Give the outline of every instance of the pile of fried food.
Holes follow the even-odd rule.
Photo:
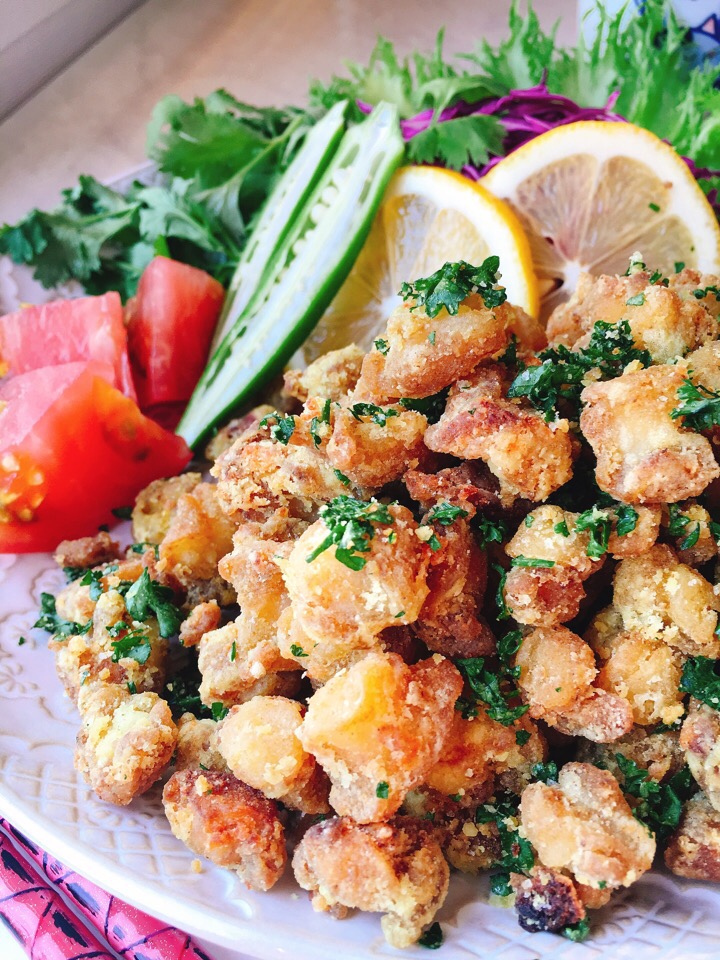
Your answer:
[[[717,564],[720,511],[720,278],[685,269],[664,277],[634,257],[626,276],[583,276],[573,297],[553,313],[547,331],[507,301],[489,260],[479,268],[460,261],[403,288],[404,299],[367,355],[353,345],[326,355],[305,370],[288,372],[277,406],[262,406],[224,428],[208,446],[212,481],[195,472],[150,484],[132,511],[134,546],[123,554],[108,533],[59,545],[57,559],[73,579],[56,599],[45,594],[42,624],[52,631],[58,672],[82,719],[75,764],[101,799],[125,805],[166,776],[162,800],[173,831],[193,852],[237,873],[251,890],[269,890],[286,870],[288,833],[297,839],[291,869],[315,908],[343,918],[351,908],[381,912],[384,935],[397,948],[439,936],[434,918],[447,893],[450,870],[491,873],[491,891],[513,902],[522,927],[584,937],[591,911],[648,871],[660,847],[669,870],[686,877],[720,882],[720,698]]]

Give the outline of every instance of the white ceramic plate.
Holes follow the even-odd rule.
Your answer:
[[[45,633],[32,630],[42,590],[55,594],[64,584],[64,576],[47,554],[22,557],[0,556],[0,813],[54,856],[104,888],[156,916],[205,939],[266,960],[356,960],[383,956],[447,960],[509,960],[622,958],[664,960],[716,960],[720,955],[720,887],[691,885],[661,873],[650,874],[597,915],[591,940],[579,945],[549,934],[527,934],[518,926],[514,911],[488,905],[486,881],[455,875],[447,902],[439,915],[446,939],[438,955],[421,948],[400,952],[385,945],[376,916],[359,914],[341,922],[313,913],[305,893],[288,876],[268,894],[249,893],[234,874],[206,865],[200,875],[191,871],[192,853],[173,837],[162,810],[159,786],[127,808],[117,808],[97,800],[73,769],[72,756],[79,721],[56,676]],[[16,309],[19,301],[39,302],[50,297],[21,271],[0,257],[0,310]],[[121,187],[135,176],[152,176],[146,165],[112,186]]]

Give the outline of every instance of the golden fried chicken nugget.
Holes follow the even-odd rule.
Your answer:
[[[220,429],[209,442],[204,452],[205,458],[213,462],[238,440],[247,440],[257,435],[260,421],[274,412],[274,408],[267,404],[261,404],[250,411],[242,417],[233,419]]]
[[[439,421],[427,428],[424,442],[433,451],[450,454],[466,459],[482,459],[500,482],[500,498],[509,505],[519,496],[532,501],[541,501],[569,480],[572,474],[573,444],[569,431],[569,422],[561,418],[548,424],[541,415],[528,405],[506,399],[505,368],[498,364],[477,368],[470,376],[455,383],[451,388],[445,410]]]
[[[716,274],[704,274],[697,270],[685,267],[679,272],[668,276],[669,287],[677,292],[683,300],[691,299],[699,303],[715,318],[720,317],[720,297],[716,291],[720,285],[720,277]]]
[[[407,817],[399,817],[387,823],[359,824],[350,819],[334,818],[312,826],[305,834],[293,856],[293,868],[297,882],[312,893],[312,906],[317,911],[332,910],[336,916],[345,916],[348,908],[385,913],[380,923],[386,939],[394,948],[412,947],[444,902],[449,882],[449,869],[436,840],[426,825]]]
[[[388,627],[412,623],[417,619],[428,592],[427,573],[432,551],[425,542],[432,534],[431,527],[420,528],[407,508],[391,504],[386,510],[391,523],[372,523],[374,534],[362,556],[365,562],[361,569],[352,569],[337,559],[334,545],[308,560],[328,537],[328,528],[322,519],[315,522],[295,543],[287,561],[277,560],[283,572],[291,605],[291,617],[282,633],[280,648],[283,656],[295,659],[314,681],[325,682],[338,670],[377,645],[379,634]],[[370,507],[370,516],[378,508]]]
[[[383,338],[386,344],[383,353],[376,348],[366,355],[357,387],[357,394],[380,403],[405,398],[422,398],[435,394],[458,379],[467,376],[480,362],[501,354],[509,340],[508,321],[517,321],[509,306],[504,304],[491,310],[487,308],[479,294],[474,294],[466,298],[454,316],[444,310],[436,317],[430,318],[422,307],[405,304],[398,306],[390,316]]]
[[[657,544],[642,556],[622,561],[617,568],[614,579],[613,604],[621,616],[625,629],[662,639],[666,643],[686,654],[695,655],[699,654],[713,658],[720,656],[720,639],[716,634],[720,601],[711,584],[694,568],[679,562],[671,547]]]
[[[176,477],[154,480],[138,494],[132,513],[132,527],[134,540],[139,543],[159,544],[167,532],[179,499],[182,495],[190,492],[203,480],[200,473],[187,472]]]
[[[286,806],[310,814],[328,813],[330,808],[327,801],[330,785],[326,775],[311,755],[305,751],[297,735],[305,710],[299,703],[283,697],[257,696],[246,703],[234,706],[218,726],[217,741],[220,752],[232,773],[239,779],[260,791],[269,798],[279,800]]]
[[[331,436],[326,451],[329,463],[360,488],[374,490],[401,477],[406,470],[417,467],[426,450],[423,441],[428,419],[420,413],[395,406],[381,408],[382,412],[379,416],[361,404],[350,403],[336,410]]]
[[[632,530],[628,532],[618,533],[619,525],[619,516],[617,511],[610,509],[609,514],[612,523],[608,544],[608,553],[615,559],[623,559],[639,556],[648,551],[656,542],[659,534],[662,512],[659,507],[638,506],[633,508],[635,513],[635,524]]]
[[[127,805],[136,797],[147,791],[159,778],[171,760],[177,739],[177,732],[168,704],[153,692],[131,694],[126,685],[94,682],[81,689],[78,704],[83,724],[78,737],[74,765],[101,800],[120,805]]]
[[[704,345],[686,356],[683,366],[687,371],[688,376],[695,384],[701,384],[708,389],[716,391],[720,390],[720,341],[715,340]]]
[[[218,723],[212,719],[198,719],[191,713],[185,713],[179,719],[177,725],[177,743],[175,753],[174,772],[186,769],[218,770],[227,772],[228,767],[218,748],[217,741]]]
[[[207,858],[219,866],[235,871],[249,889],[260,891],[269,890],[283,874],[287,859],[283,826],[279,819],[276,806],[259,792],[238,780],[228,773],[187,769],[173,774],[163,790],[163,803],[173,834],[195,853]]]
[[[720,882],[720,814],[710,802],[706,795],[700,792],[686,803],[678,830],[670,837],[664,856],[666,866],[675,874],[686,878],[717,883]]]
[[[579,741],[576,759],[581,762],[592,763],[608,770],[619,780],[622,776],[615,755],[620,754],[647,771],[648,777],[659,782],[671,777],[682,769],[685,763],[685,755],[679,743],[679,731],[675,730],[657,732],[637,726],[627,734],[610,745]]]
[[[310,698],[307,713],[297,734],[305,750],[314,755],[329,775],[332,785],[330,796],[331,806],[342,816],[352,816],[360,822],[388,819],[398,810],[407,791],[422,783],[439,757],[454,718],[454,705],[462,689],[462,676],[450,662],[439,655],[409,667],[395,654],[371,651],[362,659],[333,677]]]
[[[656,847],[655,840],[633,815],[616,780],[609,772],[585,763],[568,763],[560,771],[557,784],[533,783],[525,789],[520,802],[521,823],[526,837],[536,849],[543,866],[568,872],[580,883],[593,888],[615,889],[621,886],[629,886],[651,867]]]
[[[693,776],[704,792],[711,805],[720,813],[720,715],[717,710],[691,697],[688,713],[681,728],[679,741]]]
[[[287,370],[284,375],[284,393],[304,403],[311,397],[321,397],[340,402],[348,393],[353,391],[360,377],[364,353],[357,345],[351,344],[345,347],[324,354],[314,361],[304,370]]]
[[[660,365],[624,373],[621,377],[587,386],[581,395],[584,406],[580,419],[580,427],[597,457],[596,479],[599,487],[617,499],[629,504],[655,504],[680,501],[700,494],[711,481],[720,475],[710,444],[705,437],[683,428],[681,420],[672,420],[671,413],[679,404],[677,393],[683,382],[684,372],[680,366]]]
[[[186,647],[196,646],[205,634],[215,629],[219,626],[222,617],[222,613],[216,599],[202,602],[194,606],[181,625],[179,633],[180,642]]]
[[[53,558],[60,567],[89,568],[108,563],[120,558],[119,543],[111,538],[110,534],[106,531],[100,531],[95,536],[61,541],[57,548]]]
[[[626,276],[593,276],[585,273],[581,274],[575,291],[569,300],[555,309],[548,322],[547,334],[552,343],[561,343],[573,348],[586,346],[595,323],[599,321],[615,324],[622,320],[628,320],[636,347],[647,349],[655,363],[665,363],[715,338],[717,332],[715,319],[702,302],[691,296],[682,295],[680,288],[650,282],[650,274],[643,270]]]
[[[680,561],[691,566],[700,566],[718,556],[718,544],[711,530],[711,517],[706,508],[694,501],[681,504],[669,504],[662,516],[662,525],[671,539]]]

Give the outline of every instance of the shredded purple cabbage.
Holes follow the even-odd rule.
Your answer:
[[[594,120],[618,122],[627,122],[626,118],[612,111],[620,92],[612,93],[605,106],[600,108],[584,108],[565,96],[551,93],[544,80],[534,87],[514,90],[501,97],[472,104],[462,101],[442,111],[436,121],[440,122],[476,114],[494,115],[506,129],[502,155],[492,156],[482,168],[469,164],[462,168],[462,174],[477,181],[504,157],[535,137],[553,128],[579,121]],[[407,141],[427,129],[433,121],[435,111],[427,109],[413,117],[400,121],[403,137]],[[697,167],[691,158],[683,157],[696,179],[720,177],[720,171]],[[716,188],[707,195],[720,220],[720,195]],[[373,106],[358,99],[358,108],[364,113],[371,113]]]

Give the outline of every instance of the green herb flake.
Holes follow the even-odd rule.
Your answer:
[[[71,621],[66,620],[57,614],[55,596],[43,592],[40,597],[41,603],[40,615],[37,621],[33,624],[33,628],[42,629],[62,640],[74,635],[82,635],[88,633],[92,627],[92,619],[82,625]]]
[[[631,306],[641,306],[645,304],[646,300],[645,294],[641,292],[631,297],[626,301],[626,305]]]
[[[292,656],[300,658],[309,656],[300,645],[294,643],[291,644],[290,651]]]
[[[444,526],[448,526],[454,523],[458,519],[465,518],[468,516],[468,512],[460,507],[444,502],[431,508],[426,517],[427,523],[436,522]]]
[[[511,615],[512,611],[508,606],[505,599],[505,587],[507,576],[507,572],[500,564],[494,563],[490,567],[498,574],[499,579],[495,597],[496,606],[498,610],[497,617],[498,620],[507,620]]]
[[[620,753],[615,753],[615,759],[623,779],[622,785],[623,792],[641,801],[633,809],[633,815],[646,826],[649,831],[660,839],[664,839],[677,828],[682,812],[683,800],[687,799],[691,785],[683,769],[666,783],[660,783],[650,777],[648,771]]]
[[[555,561],[546,559],[526,557],[522,555],[520,555],[511,559],[511,566],[515,567],[538,568],[551,568],[555,566]]]
[[[561,929],[561,935],[574,942],[583,942],[589,937],[590,931],[590,924],[588,919],[584,918],[575,924],[567,925]]]
[[[403,610],[399,612],[394,616],[395,619],[399,619],[406,615],[404,610]]]
[[[230,652],[230,661],[233,662],[237,659],[237,645],[236,641],[233,641]]]
[[[709,285],[703,288],[699,288],[693,291],[693,296],[697,299],[703,299],[712,293],[720,301],[720,286],[716,285]]]
[[[385,781],[379,781],[376,787],[376,798],[381,799],[387,800],[389,795],[389,784]]]
[[[311,562],[330,547],[335,546],[335,558],[349,568],[356,571],[363,569],[367,559],[361,555],[370,552],[370,543],[375,536],[375,525],[388,526],[394,523],[394,519],[387,506],[373,499],[367,503],[345,495],[335,498],[320,508],[319,515],[328,531],[327,535],[321,542],[306,558],[306,562]]]
[[[222,702],[213,702],[211,705],[211,711],[212,719],[218,722],[226,717],[229,712],[229,708],[225,707]]]
[[[654,212],[659,212],[661,208],[660,207],[657,203],[651,202],[648,205],[649,209],[653,211]]]
[[[683,418],[683,426],[698,431],[708,430],[720,425],[720,393],[700,385],[695,385],[690,379],[684,379],[683,383],[676,392],[681,403],[669,413],[672,419]]]
[[[260,420],[259,428],[269,430],[270,438],[274,441],[286,446],[295,431],[295,417],[289,414],[285,415],[277,411],[266,416]]]
[[[501,520],[495,521],[480,515],[476,518],[474,526],[478,536],[478,540],[481,547],[485,548],[492,543],[502,543],[506,538],[508,533],[506,524]]]
[[[135,620],[142,621],[153,615],[157,618],[160,634],[164,639],[177,634],[183,619],[182,611],[172,602],[173,595],[172,590],[152,580],[146,567],[139,579],[130,587],[125,596],[125,600],[127,611]]]
[[[433,424],[437,422],[443,414],[448,396],[449,388],[445,388],[437,393],[424,398],[410,398],[404,397],[399,399],[398,404],[406,409],[420,413],[426,417],[429,424]]]
[[[338,469],[335,468],[333,471],[335,476],[344,486],[349,486],[351,482],[349,478]]]
[[[685,550],[690,549],[697,544],[701,530],[701,526],[698,521],[692,522],[690,518],[683,513],[677,504],[668,504],[669,517],[668,530],[669,535],[678,539],[678,550]]]
[[[321,425],[329,425],[330,421],[331,400],[329,398],[325,400],[320,416],[313,416],[310,422],[309,431],[314,443],[314,447],[319,447],[322,441],[321,430]],[[293,422],[293,429],[290,433],[290,436],[294,430],[294,419]]]
[[[617,517],[616,532],[619,537],[626,536],[635,530],[639,518],[639,514],[631,505],[619,504],[615,509],[616,519]]]
[[[531,737],[530,731],[525,730],[521,729],[516,731],[515,736],[517,746],[522,746],[526,745],[529,741]]]
[[[427,338],[430,343],[430,344],[434,346],[436,342],[436,331],[432,331],[428,336]]]
[[[388,419],[398,416],[398,412],[391,408],[384,410],[381,407],[369,402],[359,402],[350,406],[348,409],[351,414],[357,421],[361,421],[365,418],[381,427],[385,427]]]
[[[458,658],[455,662],[466,680],[475,697],[486,705],[488,718],[499,722],[505,726],[510,726],[528,711],[529,707],[525,705],[511,706],[510,701],[517,698],[518,694],[512,674],[503,663],[497,672],[493,672],[485,664],[485,659],[481,657]]]
[[[25,637],[24,636],[20,636],[17,643],[19,647],[20,646],[24,645],[27,641]]]
[[[674,273],[680,273],[685,268],[686,264],[682,261],[675,261],[674,266]]]
[[[67,566],[63,568],[63,572],[68,582],[72,582],[78,579],[85,574],[87,568],[78,566]]]
[[[687,693],[714,709],[720,711],[720,678],[716,671],[718,661],[704,656],[688,657],[683,667],[679,689],[683,692]]]
[[[85,573],[80,581],[80,585],[89,586],[89,598],[94,601],[98,600],[104,591],[102,580],[105,574],[102,570],[89,569]]]
[[[140,629],[128,630],[125,635],[111,643],[113,649],[112,662],[118,662],[123,659],[132,659],[141,665],[146,663],[152,652],[151,642],[147,634]],[[121,624],[126,630],[127,625]]]
[[[553,526],[554,532],[566,538],[570,537],[570,531],[567,524],[567,521],[564,519],[558,523]]]
[[[528,528],[532,527],[533,524],[535,520],[535,518],[532,514],[528,514],[525,518],[524,522],[526,527]]]
[[[546,763],[540,762],[531,766],[531,775],[537,780],[545,783],[558,781],[558,769],[557,765],[553,760]]]
[[[377,338],[379,339],[374,340],[374,345],[377,350],[385,357],[389,351],[389,345],[387,341],[381,338]]]
[[[439,949],[442,946],[444,939],[443,931],[439,922],[435,921],[421,936],[417,942],[421,946],[433,950]]]
[[[415,303],[410,309],[423,307],[427,316],[434,319],[443,308],[451,315],[456,315],[461,304],[472,293],[479,294],[488,308],[497,307],[507,299],[505,288],[498,285],[499,258],[495,255],[485,259],[481,265],[476,267],[464,261],[447,262],[437,271],[428,277],[418,279],[411,283],[403,283],[399,293],[403,300],[414,299]]]

